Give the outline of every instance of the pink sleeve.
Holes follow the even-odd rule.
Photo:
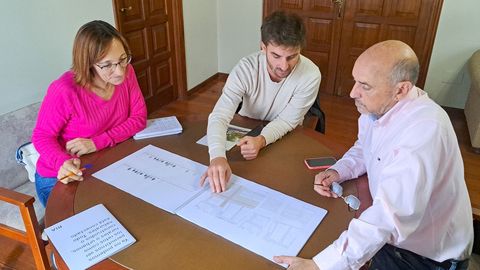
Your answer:
[[[146,127],[147,112],[145,102],[133,68],[130,64],[127,68],[126,84],[129,97],[129,117],[119,125],[116,126],[92,138],[95,145],[98,150],[113,146],[132,137],[136,133]]]
[[[71,105],[67,95],[70,91],[66,91],[65,87],[69,87],[67,85],[63,85],[58,81],[54,81],[49,87],[40,108],[35,128],[34,128],[32,136],[32,141],[36,149],[46,164],[57,171],[61,167],[65,160],[72,158],[59,143],[58,139],[64,127],[69,120],[71,113]]]

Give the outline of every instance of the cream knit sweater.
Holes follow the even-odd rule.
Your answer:
[[[222,94],[209,117],[207,132],[210,158],[225,157],[226,129],[232,119],[239,104],[244,100],[239,114],[250,118],[271,121],[260,133],[265,137],[267,145],[274,142],[303,122],[304,116],[317,97],[321,76],[319,69],[313,62],[301,55],[299,61],[289,76],[278,83],[271,80],[267,68],[266,56],[263,52],[259,51],[240,60],[238,64],[234,67],[227,80]]]

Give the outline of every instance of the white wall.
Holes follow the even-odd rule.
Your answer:
[[[229,73],[231,70],[241,58],[259,50],[261,37],[260,33],[260,29],[262,22],[262,17],[263,1],[255,0],[218,0],[218,72]]]
[[[425,89],[434,100],[441,105],[449,107],[460,108],[464,108],[465,102],[468,94],[470,81],[466,67],[468,60],[472,53],[480,48],[480,17],[478,13],[480,10],[480,0],[470,0],[456,1],[448,0],[444,1],[437,32],[425,85]]]
[[[184,0],[183,3],[184,30],[187,78],[187,89],[191,89],[218,72],[217,19],[217,0]]]
[[[90,20],[101,19],[114,25],[112,2],[108,0],[84,0],[80,1],[72,0],[44,0],[42,1],[9,1],[4,6],[4,11],[0,17],[0,35],[2,39],[0,43],[2,63],[0,67],[0,114],[11,111],[42,100],[47,88],[51,81],[57,78],[71,66],[71,53],[74,36],[79,27]]]
[[[215,74],[219,72],[229,73],[235,64],[243,57],[260,49],[260,29],[262,18],[262,1],[254,0],[245,0],[241,1],[233,0],[183,0],[183,7],[185,45],[186,55],[187,83],[187,89],[191,89]]]

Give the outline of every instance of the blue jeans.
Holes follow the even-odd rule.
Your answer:
[[[37,194],[41,203],[46,208],[46,204],[51,191],[56,183],[58,181],[56,177],[51,178],[47,177],[43,177],[38,174],[36,171],[35,176],[35,185]]]
[[[454,260],[450,260],[440,263],[407,250],[395,247],[386,243],[372,259],[371,263],[368,269],[371,270],[404,270],[408,269],[417,270],[468,270],[468,259],[462,261]]]

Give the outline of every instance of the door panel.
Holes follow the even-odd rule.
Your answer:
[[[172,45],[175,38],[173,30],[173,17],[169,14],[174,14],[172,8],[172,0],[115,0],[115,6],[117,17],[118,27],[127,40],[131,49],[133,56],[132,65],[134,66],[142,92],[146,101],[148,111],[151,112],[176,99],[177,81],[176,71],[175,46]]]
[[[307,30],[307,44],[302,53],[318,65],[322,74],[321,92],[334,94],[343,96],[348,95],[353,84],[351,73],[354,62],[365,49],[380,41],[394,39],[403,41],[411,46],[418,56],[421,65],[419,82],[416,84],[423,88],[441,7],[443,0],[413,0],[409,1],[395,0],[301,0],[264,0],[264,17],[276,10],[285,10],[299,14],[304,20]]]
[[[435,30],[438,19],[432,23],[432,11],[440,0],[417,0],[413,1],[385,0],[350,0],[345,2],[345,11],[343,19],[343,24],[340,42],[340,53],[338,57],[338,63],[336,80],[335,85],[335,94],[343,96],[348,95],[353,85],[353,79],[351,73],[354,62],[359,55],[366,49],[372,45],[380,41],[394,39],[400,40],[410,45],[417,55],[419,59],[421,68],[419,82],[416,84],[423,87],[432,48],[426,45],[434,43],[429,43],[429,38],[433,38],[435,31],[429,31],[433,24]]]
[[[264,17],[276,10],[284,10],[294,12],[300,15],[304,20],[307,33],[307,44],[301,53],[318,65],[322,74],[322,79],[319,91],[333,94],[336,63],[335,57],[338,53],[339,33],[340,33],[341,21],[337,20],[337,8],[331,0],[274,0],[266,0],[264,3]]]

